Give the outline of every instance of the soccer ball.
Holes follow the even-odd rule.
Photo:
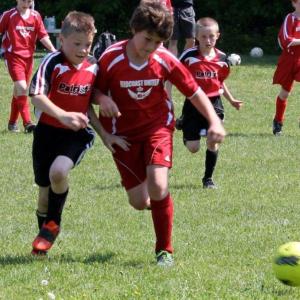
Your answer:
[[[240,55],[233,53],[231,54],[227,57],[227,58],[230,64],[230,65],[234,66],[236,65],[240,65],[241,63],[241,59]]]
[[[252,48],[250,52],[250,56],[255,58],[259,58],[263,56],[263,49],[258,47],[253,47],[255,48]]]
[[[273,268],[276,278],[284,284],[291,286],[300,286],[300,242],[289,242],[282,245],[278,248],[277,253],[274,259],[273,264]]]

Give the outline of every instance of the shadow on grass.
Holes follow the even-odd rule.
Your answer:
[[[237,133],[239,132],[233,133],[228,133],[226,137],[226,138],[237,137],[243,137],[248,138],[253,137],[270,138],[278,139],[279,138],[295,138],[295,135],[291,135],[287,134],[284,133],[281,137],[277,136],[276,137],[272,134],[271,130],[269,133],[265,132],[266,133]]]
[[[18,255],[14,256],[10,255],[0,256],[0,266],[15,265],[23,265],[32,263],[38,261],[58,261],[64,263],[76,263],[81,262],[85,264],[101,263],[102,264],[112,260],[116,255],[116,254],[112,252],[108,252],[103,254],[97,253],[91,255],[83,259],[74,257],[72,255],[64,254],[60,256],[59,255],[51,256],[52,255],[46,256],[33,256],[29,254],[27,255]]]

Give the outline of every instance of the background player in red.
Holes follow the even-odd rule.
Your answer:
[[[167,80],[174,84],[203,114],[207,118],[210,125],[208,138],[216,142],[220,142],[224,139],[225,131],[208,98],[199,87],[189,72],[169,51],[162,47],[162,43],[169,38],[172,32],[173,20],[171,13],[160,1],[143,2],[136,8],[131,18],[130,25],[133,35],[131,39],[119,42],[109,47],[99,59],[99,80],[97,79],[96,87],[104,94],[110,94],[112,99],[105,96],[94,99],[100,104],[100,121],[107,132],[125,137],[129,144],[129,151],[125,151],[117,147],[113,157],[122,179],[122,183],[126,190],[130,204],[136,209],[142,210],[150,207],[156,235],[156,245],[155,249],[157,264],[161,266],[169,266],[173,264],[173,248],[171,239],[173,222],[173,201],[168,189],[168,173],[172,163],[174,121],[173,106],[166,93],[164,85]]]
[[[33,150],[33,165],[36,183],[39,187],[39,194],[37,215],[40,231],[33,243],[33,254],[45,254],[51,247],[60,230],[61,215],[68,192],[68,174],[81,160],[88,149],[93,145],[94,133],[91,128],[87,127],[89,120],[87,116],[90,105],[90,98],[98,68],[96,59],[88,55],[90,51],[95,31],[94,20],[90,15],[75,11],[69,13],[63,22],[60,39],[61,45],[61,50],[46,56],[36,73],[30,85],[30,94],[37,113],[39,117],[39,121],[34,131]],[[117,138],[113,136],[111,140],[102,135],[105,145],[113,151],[112,145]],[[101,125],[93,123],[101,134]]]
[[[276,100],[276,111],[273,122],[273,135],[279,135],[282,133],[282,129],[287,102],[288,97],[292,89],[294,81],[300,82],[300,30],[299,32],[300,24],[300,0],[292,0],[291,3],[295,10],[286,16],[279,32],[278,38],[279,44],[282,49],[282,53],[279,58],[276,70],[273,79],[273,84],[281,84],[281,89]]]
[[[31,120],[29,103],[27,99],[27,88],[32,72],[34,51],[37,38],[50,51],[54,52],[56,50],[52,44],[46,31],[43,22],[39,13],[31,8],[33,4],[33,0],[17,0],[17,6],[3,13],[0,19],[0,33],[2,35],[2,47],[4,50],[4,56],[9,73],[14,83],[13,96],[11,103],[11,111],[8,126],[8,130],[12,132],[19,132],[17,124],[19,114],[21,114],[23,121],[24,128],[26,133],[31,132],[35,126]]]
[[[224,81],[228,77],[230,70],[225,54],[215,47],[217,41],[220,35],[217,21],[211,18],[200,18],[196,24],[196,38],[199,43],[196,47],[186,50],[180,57],[181,62],[188,68],[198,84],[203,90],[209,98],[217,114],[222,121],[224,118],[224,108],[221,99],[222,93],[232,106],[239,110],[243,102],[235,99],[231,94]],[[182,116],[176,122],[176,127],[183,130],[183,136],[184,144],[191,153],[199,152],[201,136],[206,136],[208,127],[207,120],[195,107],[187,98],[183,105]],[[205,172],[202,181],[204,188],[216,188],[214,183],[212,177],[217,161],[219,144],[207,138],[207,146],[205,164]]]

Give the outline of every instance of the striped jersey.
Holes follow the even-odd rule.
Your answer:
[[[215,56],[208,58],[201,55],[197,47],[193,47],[183,52],[179,60],[187,67],[198,84],[206,94],[209,97],[213,97],[221,95],[223,92],[222,86],[223,82],[228,76],[230,72],[229,63],[228,65],[226,54],[215,48]]]
[[[118,118],[108,118],[100,117],[100,120],[106,130],[111,133],[125,136],[133,140],[147,136],[157,129],[163,127],[167,127],[174,128],[174,122],[173,105],[171,101],[168,97],[164,87],[166,81],[168,80],[173,84],[187,97],[191,97],[198,91],[199,87],[187,69],[182,65],[178,59],[162,46],[152,53],[147,61],[141,65],[136,65],[129,61],[126,52],[126,47],[128,40],[117,43],[107,48],[99,60],[99,76],[96,83],[96,87],[100,89],[104,94],[109,94],[116,103],[122,115]]]
[[[39,95],[45,95],[56,105],[66,111],[73,112],[79,112],[86,114],[89,106],[92,89],[97,75],[98,67],[96,59],[90,56],[84,60],[82,64],[75,66],[69,62],[61,51],[59,51],[48,54],[40,65],[31,82],[29,92],[30,96]],[[36,111],[36,114],[40,122],[56,127],[66,128],[56,119],[43,112]]]
[[[6,53],[7,52],[12,53],[19,56],[27,58],[33,56],[35,49],[36,41],[48,36],[47,32],[44,26],[42,19],[40,15],[37,11],[30,9],[29,14],[26,19],[20,14],[16,7],[12,9],[7,11],[6,11],[1,15],[0,20],[0,34],[3,35],[2,40],[2,47]]]

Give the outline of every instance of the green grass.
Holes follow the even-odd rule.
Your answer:
[[[5,70],[3,61],[0,61],[0,153],[0,229],[1,233],[0,254],[0,299],[48,299],[47,292],[53,292],[60,299],[300,299],[300,289],[286,287],[276,280],[272,272],[272,258],[278,246],[287,241],[299,240],[300,233],[299,138],[298,118],[300,113],[299,102],[299,89],[297,85],[289,99],[283,136],[279,138],[272,136],[271,129],[275,100],[279,87],[271,85],[276,61],[276,57],[266,57],[258,61],[243,56],[242,66],[234,67],[227,83],[234,95],[246,103],[239,113],[225,101],[227,138],[220,150],[220,157],[215,174],[218,190],[203,190],[200,182],[203,172],[205,146],[195,155],[190,154],[182,144],[181,132],[175,132],[174,149],[174,166],[170,174],[170,190],[175,200],[174,241],[176,265],[169,270],[156,267],[153,253],[154,237],[150,211],[138,212],[130,207],[110,155],[98,139],[95,145],[82,162],[70,175],[70,192],[64,213],[62,232],[50,253],[49,259],[38,260],[30,257],[31,243],[37,232],[35,216],[37,189],[34,183],[31,162],[31,150],[32,136],[23,134],[9,134],[6,130],[11,98],[11,82]],[[183,97],[176,92],[174,96],[176,115],[180,114]],[[50,282],[46,287],[40,284],[44,278]]]

